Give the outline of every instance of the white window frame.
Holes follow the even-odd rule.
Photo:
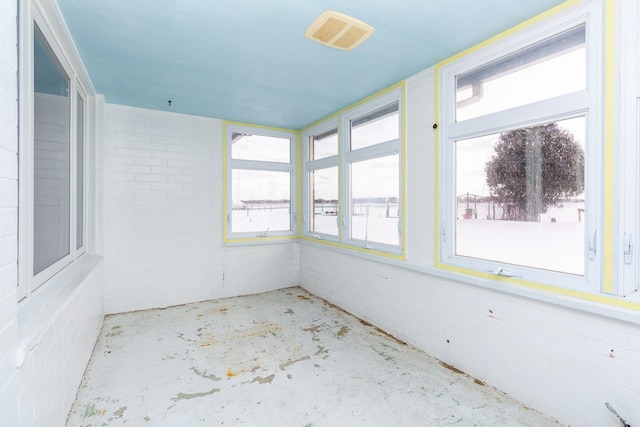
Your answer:
[[[19,158],[20,169],[19,174],[19,272],[17,292],[19,300],[24,300],[86,252],[87,226],[87,158],[88,118],[87,95],[64,50],[36,3],[24,2],[20,8],[21,24],[19,39],[20,48],[19,55],[20,69],[19,96],[20,101],[19,112],[20,119],[19,136],[20,143]],[[37,274],[33,275],[34,257],[34,177],[34,106],[32,101],[34,96],[34,41],[36,24],[69,79],[70,180],[69,245],[69,253]],[[84,175],[83,200],[84,228],[82,248],[76,248],[76,220],[77,212],[76,185],[77,181],[76,166],[77,95],[82,96],[84,101],[83,115],[84,149],[83,171]]]
[[[251,125],[227,122],[224,126],[225,132],[225,177],[226,181],[225,210],[225,242],[269,242],[275,239],[292,238],[297,237],[297,175],[296,171],[297,157],[297,132],[292,130],[271,128]],[[235,169],[263,171],[286,172],[290,174],[290,230],[278,231],[266,230],[258,233],[254,231],[246,232],[232,232],[232,209],[233,205],[232,198],[232,172]],[[290,143],[289,163],[268,161],[232,159],[232,136],[234,132],[272,137],[289,139]]]
[[[600,67],[603,55],[602,40],[602,4],[595,0],[566,10],[553,17],[506,36],[497,43],[490,44],[442,66],[437,69],[440,95],[438,124],[439,138],[439,211],[437,265],[452,267],[466,273],[484,275],[491,274],[511,276],[527,281],[591,292],[602,290],[602,214],[600,209],[602,198],[602,138],[602,71]],[[462,140],[585,115],[586,120],[585,163],[585,267],[584,276],[549,271],[522,265],[516,265],[455,255],[455,166],[454,141]],[[544,40],[582,24],[586,25],[587,73],[586,90],[556,97],[458,122],[455,119],[456,76]]]
[[[616,230],[616,266],[619,266],[614,284],[620,284],[613,289],[616,295],[640,301],[640,185],[639,175],[640,167],[640,108],[640,36],[638,25],[640,21],[640,6],[633,0],[617,2],[616,16],[620,17],[619,25],[616,26],[616,39],[621,41],[619,45],[620,55],[618,63],[621,87],[616,93],[620,98],[620,112],[616,126],[619,131],[616,138],[620,143],[618,160],[621,167],[616,170],[616,199],[620,201],[619,221]]]
[[[340,126],[338,118],[333,118],[305,130],[302,135],[303,155],[304,162],[303,171],[303,198],[304,202],[303,211],[303,234],[319,240],[324,240],[336,242],[340,242],[340,234],[342,227],[341,213],[342,211],[341,192],[340,188],[341,176],[340,160],[341,135]],[[314,203],[310,189],[311,184],[310,179],[310,173],[317,170],[327,169],[335,166],[338,170],[338,188],[336,189],[338,194],[338,209],[340,214],[336,216],[338,234],[334,235],[311,230],[311,222],[314,215]],[[311,160],[311,151],[310,142],[312,137],[334,128],[338,128],[338,152],[334,155],[315,160]]]
[[[366,253],[404,257],[404,233],[405,203],[403,191],[405,177],[404,158],[405,112],[403,86],[397,86],[380,95],[374,97],[352,108],[348,109],[325,121],[302,131],[303,169],[303,210],[304,214],[303,237],[307,240],[318,242],[332,242],[342,247],[355,249]],[[394,245],[351,238],[350,222],[351,214],[350,165],[357,162],[390,156],[398,154],[399,164],[398,194],[400,210],[398,221],[399,245]],[[309,175],[310,171],[338,166],[339,184],[339,213],[337,217],[339,236],[318,233],[310,229],[310,219],[314,213],[310,210],[313,205],[311,201]],[[399,126],[398,138],[350,151],[350,121],[394,102],[398,102]],[[310,160],[310,137],[338,125],[338,155],[316,160]]]
[[[88,220],[87,216],[88,206],[88,193],[87,189],[88,181],[88,174],[87,170],[88,160],[87,150],[88,128],[88,98],[86,92],[78,80],[76,83],[76,103],[74,111],[72,115],[75,125],[72,132],[75,138],[74,148],[76,152],[75,156],[76,162],[73,169],[72,175],[75,183],[74,187],[77,191],[78,176],[77,175],[77,164],[78,156],[77,149],[78,145],[77,142],[78,108],[77,101],[78,97],[82,99],[82,115],[81,119],[83,123],[82,132],[82,143],[83,147],[82,160],[82,181],[83,185],[82,190],[82,241],[80,247],[76,247],[77,241],[77,226],[74,230],[74,241],[73,246],[76,252],[75,257],[77,258],[86,252],[87,242]],[[77,208],[74,214],[76,217],[74,223],[77,223]],[[78,200],[74,197],[76,208]]]

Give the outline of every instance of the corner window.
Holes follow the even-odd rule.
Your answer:
[[[226,237],[230,239],[239,238],[260,239],[283,236],[292,236],[295,232],[294,164],[296,132],[226,124],[227,148],[227,216]]]
[[[602,86],[596,71],[600,52],[597,23],[585,18],[585,11],[576,11],[563,22],[545,23],[509,37],[510,52],[505,53],[502,46],[489,46],[438,68],[440,80],[439,237],[439,263],[465,269],[469,272],[490,273],[550,284],[565,283],[570,287],[587,290],[598,281],[597,273],[601,260],[601,191],[601,147],[598,136],[599,122],[598,87]]]
[[[402,255],[402,202],[401,198],[402,174],[402,124],[401,89],[395,89],[370,101],[348,110],[339,116],[303,131],[305,213],[304,236],[315,241],[331,241],[361,250],[398,255]]]

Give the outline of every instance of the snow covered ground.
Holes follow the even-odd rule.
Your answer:
[[[540,222],[532,222],[493,220],[487,220],[487,212],[493,209],[486,204],[477,204],[478,219],[464,219],[465,203],[458,204],[459,215],[456,225],[456,255],[487,259],[501,262],[581,275],[584,273],[584,225],[583,202],[566,202],[562,208],[552,208],[542,216]],[[501,212],[496,208],[496,218],[500,218]]]
[[[583,202],[568,202],[559,208],[552,208],[542,216],[540,222],[524,222],[486,219],[488,215],[492,217],[492,205],[478,203],[469,207],[476,209],[477,218],[463,219],[467,203],[460,203],[458,207],[458,218],[456,222],[456,255],[485,259],[503,263],[527,266],[579,275],[584,274],[584,241]],[[397,205],[390,205],[388,218],[386,204],[372,204],[355,208],[351,223],[351,237],[355,239],[392,245],[399,245]],[[232,210],[233,232],[258,232],[291,230],[289,207],[285,205],[275,205],[256,209],[244,209]],[[338,236],[338,216],[331,213],[315,214],[313,232],[321,234]],[[500,218],[502,212],[496,207],[496,218]]]

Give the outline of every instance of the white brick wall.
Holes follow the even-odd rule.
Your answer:
[[[100,260],[93,258],[94,267],[82,283],[75,283],[66,299],[55,307],[54,314],[38,321],[24,316],[24,303],[18,304],[17,298],[18,258],[18,119],[16,9],[17,1],[2,1],[0,19],[0,426],[63,426],[102,323],[102,296],[103,276]],[[28,321],[37,326],[27,337],[25,325]]]
[[[18,425],[18,412],[16,372],[17,312],[17,237],[18,227],[17,220],[18,140],[17,136],[18,114],[17,94],[16,1],[2,1],[2,13],[0,17],[0,232],[0,425]]]
[[[297,243],[278,244],[253,246],[225,247],[224,258],[224,297],[258,293],[298,285],[299,257],[299,248]]]
[[[308,244],[300,244],[300,282],[305,288],[473,376],[504,391],[530,406],[575,426],[613,426],[619,424],[603,403],[609,401],[631,425],[640,425],[640,329],[637,325],[514,295],[510,295],[348,255]],[[433,238],[434,186],[433,169],[434,161],[432,121],[433,72],[428,71],[408,81],[408,175],[409,227],[408,258],[413,264],[433,265]]]
[[[107,312],[115,312],[172,305],[211,298],[221,294],[222,278],[221,212],[217,212],[222,196],[220,151],[222,123],[216,120],[107,104],[105,110],[105,250],[107,285],[105,292],[105,303]]]
[[[640,423],[640,328],[636,325],[520,297],[504,294],[358,258],[307,245],[301,245],[300,282],[305,288],[425,351],[430,354],[505,392],[528,405],[572,425],[587,426],[618,425],[603,403],[609,401],[632,426]]]
[[[297,244],[227,248],[223,247],[222,121],[213,119],[107,104],[105,110],[105,249],[107,285],[105,292],[106,312],[119,312],[180,304],[195,301],[289,286],[297,283]],[[255,263],[272,266],[267,274],[252,275],[248,273]]]
[[[102,259],[85,255],[80,263],[82,269],[77,269],[68,276],[82,274],[84,278],[81,283],[69,287],[70,292],[64,298],[64,302],[56,301],[59,310],[38,325],[38,333],[25,344],[19,336],[20,350],[25,352],[23,362],[16,371],[14,382],[17,390],[18,426],[64,426],[70,408],[74,400],[83,375],[102,325],[104,314],[102,309],[103,301],[104,272]],[[71,284],[73,279],[67,279]]]

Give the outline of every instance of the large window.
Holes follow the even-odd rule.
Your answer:
[[[226,124],[227,162],[227,218],[226,235],[227,239],[253,238],[260,239],[295,235],[295,204],[294,165],[296,136],[295,132],[262,128],[232,124]]]
[[[343,113],[337,117],[314,126],[303,131],[305,212],[304,237],[318,241],[326,240],[366,250],[402,255],[402,142],[403,118],[401,89],[396,89]]]
[[[85,96],[79,84],[72,78],[69,65],[63,63],[43,29],[34,22],[32,35],[32,48],[22,52],[32,52],[32,56],[24,62],[33,66],[33,80],[31,85],[22,84],[22,94],[33,101],[22,105],[21,146],[21,175],[20,258],[21,272],[18,289],[20,298],[24,298],[83,253],[85,246],[85,149],[86,115]],[[32,105],[33,109],[25,108]]]
[[[502,46],[487,47],[438,68],[440,82],[440,191],[439,258],[437,262],[474,271],[568,286],[587,290],[599,282],[597,275],[601,261],[601,177],[600,110],[598,105],[601,83],[597,66],[601,51],[596,20],[587,18],[594,11],[584,8],[564,18],[564,22],[547,23],[510,37],[508,53]]]
[[[34,253],[33,274],[36,275],[67,256],[71,251],[70,235],[71,199],[70,191],[71,181],[71,147],[70,114],[71,110],[70,79],[40,31],[36,26],[34,37],[34,172],[33,180],[34,208],[34,222],[33,241]]]

